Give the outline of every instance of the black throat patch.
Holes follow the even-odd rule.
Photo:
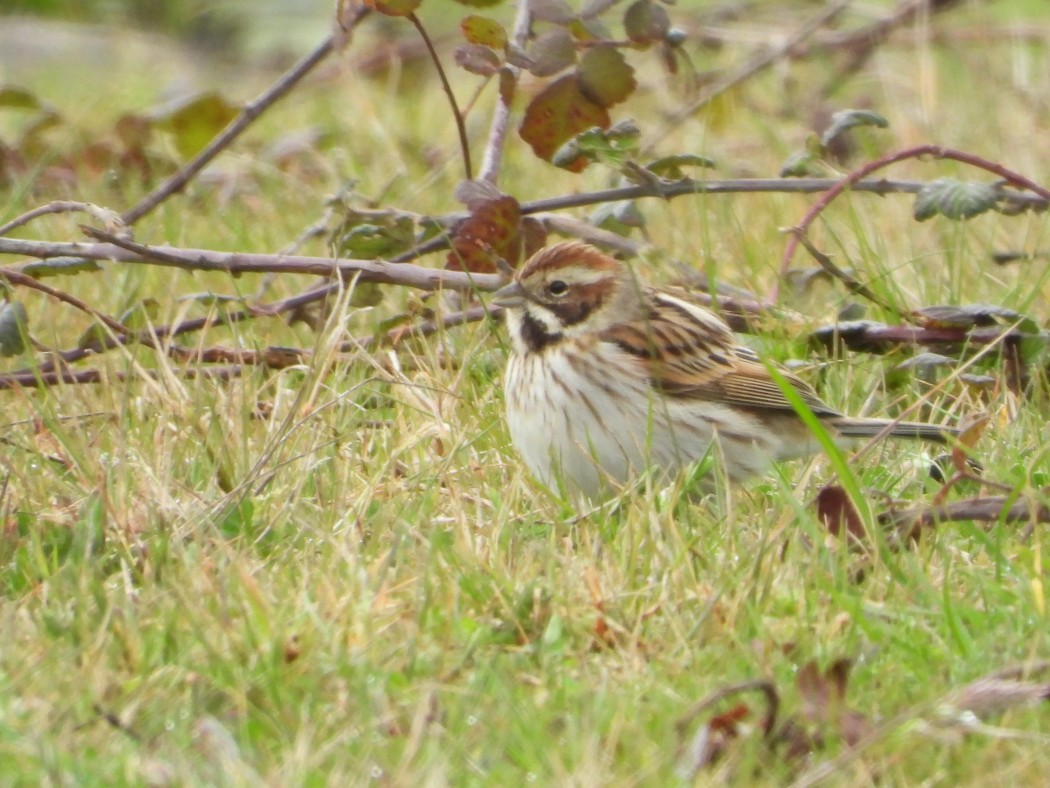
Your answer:
[[[564,336],[560,333],[549,333],[543,324],[525,311],[521,325],[521,336],[529,352],[540,352],[551,345],[561,341]]]

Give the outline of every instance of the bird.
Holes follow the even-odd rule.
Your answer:
[[[493,294],[493,304],[504,308],[511,345],[504,381],[506,417],[512,442],[531,473],[550,489],[591,499],[607,498],[651,467],[668,476],[706,457],[715,445],[729,482],[741,482],[764,473],[772,462],[807,456],[817,451],[820,445],[780,385],[788,386],[838,443],[885,434],[945,443],[955,431],[942,425],[849,417],[825,403],[807,383],[784,369],[775,376],[755,351],[739,342],[728,325],[714,312],[690,300],[687,291],[646,286],[624,263],[581,241],[565,241],[540,249],[515,271],[511,280]]]

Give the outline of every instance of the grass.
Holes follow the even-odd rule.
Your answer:
[[[203,344],[286,345],[318,349],[309,364],[229,381],[142,376],[140,369],[177,370],[144,347],[112,352],[95,362],[116,377],[102,385],[5,392],[3,523],[0,566],[0,773],[14,784],[666,784],[674,778],[684,740],[674,725],[695,701],[728,684],[764,676],[776,682],[788,713],[803,705],[794,681],[802,664],[852,658],[848,705],[889,725],[834,773],[840,784],[1036,784],[1048,770],[1045,706],[985,718],[997,731],[967,735],[936,723],[944,694],[1003,665],[1050,657],[1045,594],[1045,526],[946,524],[904,552],[879,551],[858,583],[859,558],[825,535],[810,502],[834,474],[827,459],[786,465],[753,484],[696,499],[684,485],[626,493],[616,508],[579,516],[529,479],[506,436],[499,379],[506,350],[500,328],[484,323],[372,355],[340,356],[332,349],[419,298],[392,290],[377,309],[353,307],[344,296],[320,331],[270,318],[208,332]],[[420,213],[449,211],[459,171],[451,120],[432,79],[408,73],[369,80],[347,73],[316,80],[270,112],[253,136],[219,162],[229,191],[198,182],[136,228],[140,240],[263,252],[281,247],[322,213],[324,197],[354,177],[358,192]],[[1046,47],[1006,43],[964,48],[888,47],[833,101],[835,110],[867,100],[892,120],[889,132],[860,133],[874,154],[921,141],[945,142],[995,159],[1044,183],[1050,154],[1031,95],[1047,100]],[[856,196],[833,205],[815,236],[896,305],[983,301],[1021,309],[1044,324],[1047,286],[1043,263],[993,268],[989,249],[1045,247],[1045,216],[984,216],[966,224],[912,223],[908,198]],[[665,252],[737,286],[768,292],[785,242],[777,228],[797,222],[812,198],[750,195],[645,203],[649,234]],[[786,298],[798,315],[756,341],[776,360],[806,359],[824,396],[849,412],[883,416],[929,392],[928,383],[886,374],[908,355],[823,357],[801,339],[851,300],[841,289],[820,284]],[[692,120],[668,145],[668,151],[704,148],[726,167],[769,173],[802,141],[811,119],[783,91],[801,94],[827,63],[794,66],[793,87],[772,73],[737,91],[716,129]],[[977,448],[987,476],[1045,504],[1047,383],[1037,374],[1029,397],[974,390],[954,376],[933,396],[927,416],[951,421],[987,409],[993,424]],[[158,322],[203,309],[173,298],[187,292],[254,293],[260,281],[109,264],[103,273],[48,280],[112,314],[146,295],[160,300]],[[929,448],[882,444],[849,464],[861,487],[916,504],[933,500]],[[145,186],[83,171],[71,187],[43,179],[32,194],[17,184],[0,202],[0,221],[47,199],[74,197],[125,208]],[[701,780],[782,784],[844,748],[834,735],[825,751],[799,766],[746,741]],[[514,141],[502,187],[524,199],[607,185],[597,169],[578,179],[538,164]],[[70,127],[56,130],[55,145],[73,147],[78,124],[101,134],[128,105],[96,106],[44,68],[28,86],[43,96],[60,95]],[[21,292],[37,340],[67,347],[89,326],[82,316]],[[313,124],[334,135],[331,147],[278,169],[260,151],[283,132]],[[637,118],[677,99],[666,83],[647,71]],[[19,233],[25,237],[75,238],[75,219],[49,216]],[[150,79],[121,69],[83,77],[140,96]],[[913,177],[975,176],[946,163],[900,167]],[[290,277],[274,283],[275,295],[297,293],[310,281]],[[980,23],[982,8],[960,11],[960,25]],[[665,281],[673,270],[656,262],[645,277]],[[480,113],[472,127],[478,149],[486,126]]]

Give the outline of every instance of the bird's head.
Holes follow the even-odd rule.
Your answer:
[[[517,271],[512,282],[495,293],[492,302],[508,309],[508,321],[516,341],[522,340],[527,350],[538,350],[562,339],[604,329],[616,323],[634,318],[641,310],[639,286],[624,264],[589,245],[579,242],[564,242],[540,250]]]

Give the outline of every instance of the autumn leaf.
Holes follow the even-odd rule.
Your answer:
[[[489,273],[498,271],[495,259],[498,255],[513,266],[520,258],[522,249],[521,212],[519,202],[512,197],[504,195],[499,197],[474,200],[468,206],[471,215],[457,226],[452,238],[446,268],[453,270],[462,270],[478,273]]]
[[[526,109],[519,131],[520,135],[533,149],[539,158],[550,161],[561,145],[576,135],[593,127],[607,128],[611,121],[606,109],[589,99],[583,92],[575,74],[569,74],[555,80],[533,98]],[[587,165],[587,160],[581,156],[574,161],[561,166],[575,172],[582,171]]]

